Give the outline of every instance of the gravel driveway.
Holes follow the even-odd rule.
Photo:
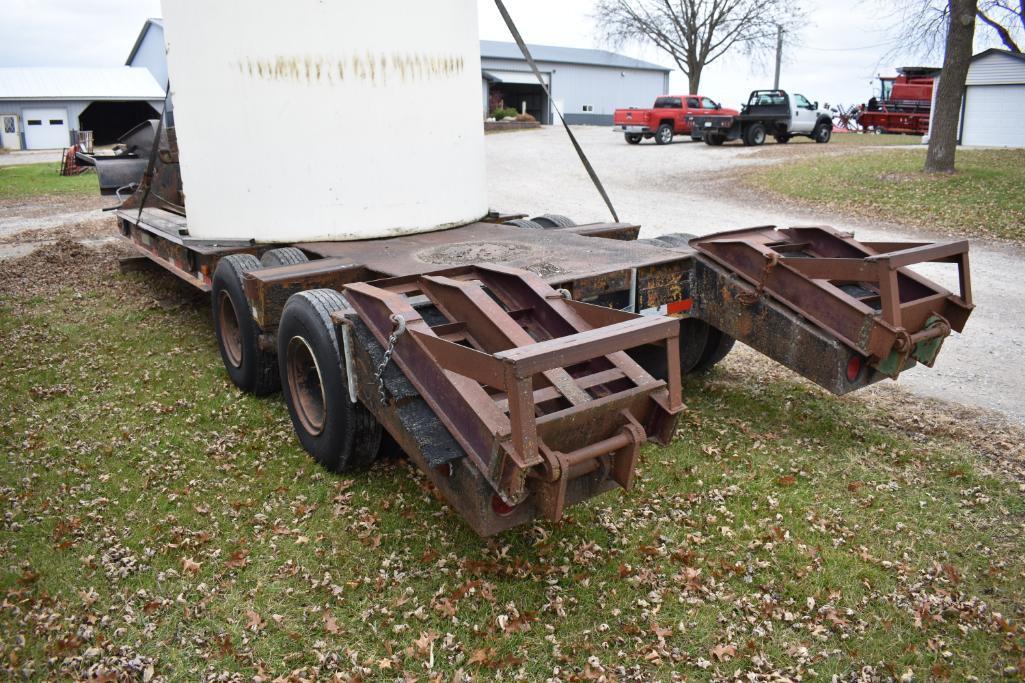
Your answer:
[[[784,152],[772,145],[758,150],[732,145],[716,148],[688,141],[661,147],[648,142],[633,147],[608,128],[578,127],[573,128],[604,183],[622,220],[642,224],[642,238],[678,231],[699,234],[758,225],[824,224],[855,232],[858,239],[922,241],[944,237],[899,226],[848,219],[842,216],[760,203],[757,197],[722,180],[732,171],[748,165],[778,163],[798,148],[793,144]],[[973,289],[977,306],[963,334],[949,337],[934,369],[917,368],[900,376],[899,385],[917,394],[999,412],[1025,425],[1025,362],[1025,249],[973,239],[971,255]],[[540,130],[489,135],[487,139],[489,200],[492,208],[534,214],[549,212],[567,215],[577,220],[609,220],[607,212],[560,127],[547,127]],[[951,289],[957,288],[956,267],[932,263],[916,270]],[[821,148],[823,153],[839,152],[839,144]]]

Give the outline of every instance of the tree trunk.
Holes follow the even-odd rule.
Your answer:
[[[700,66],[691,69],[688,76],[689,84],[689,94],[699,94],[699,87],[702,70]]]
[[[967,73],[972,55],[977,0],[949,0],[950,16],[943,67],[938,83],[933,118],[924,170],[931,173],[954,173],[959,118]]]

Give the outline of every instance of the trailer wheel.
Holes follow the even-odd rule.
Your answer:
[[[743,134],[743,141],[746,146],[759,146],[764,143],[766,135],[766,130],[763,124],[756,122],[747,128]]]
[[[523,228],[532,229],[544,229],[545,226],[533,220],[523,219],[513,219],[505,222],[506,225],[512,225]]]
[[[261,263],[253,254],[233,254],[219,260],[212,282],[212,307],[215,332],[223,363],[233,383],[242,390],[258,395],[270,394],[280,388],[276,354],[260,349],[259,339],[262,332],[251,315],[249,305],[243,289],[243,275],[247,272],[261,269]]]
[[[708,345],[713,332],[718,332],[702,320],[695,318],[684,318],[680,320],[679,345],[680,366],[681,372],[685,375],[703,372],[698,366],[708,353]],[[652,345],[645,345],[627,351],[628,355],[653,377],[664,381],[668,378],[666,353],[663,347]],[[716,336],[715,343],[720,340]]]
[[[712,326],[708,325],[708,335],[703,352],[689,372],[695,374],[705,373],[726,357],[733,347],[735,342],[734,338]]]
[[[309,262],[308,257],[300,249],[293,247],[284,247],[269,250],[263,254],[260,260],[263,267],[267,268],[300,264]]]
[[[832,125],[822,122],[817,125],[813,132],[813,136],[812,136],[816,143],[827,143],[830,141],[832,132]]]
[[[672,141],[674,133],[672,126],[664,123],[660,125],[656,131],[655,136],[656,144],[661,145],[669,144]]]
[[[571,219],[565,216],[556,214],[544,214],[544,215],[533,217],[531,220],[546,229],[561,227],[574,227],[578,224]]]
[[[368,467],[378,454],[381,438],[381,426],[363,404],[350,401],[347,376],[340,343],[330,316],[332,312],[348,308],[347,302],[336,290],[318,289],[300,292],[291,296],[284,307],[278,332],[278,350],[282,389],[295,431],[303,448],[326,470],[342,472]]]
[[[636,134],[626,133],[624,135],[625,139],[628,144],[635,145],[640,143],[642,139],[642,134]]]

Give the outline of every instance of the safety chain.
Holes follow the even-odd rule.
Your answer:
[[[387,405],[387,399],[383,377],[384,372],[389,363],[394,352],[396,343],[399,337],[406,332],[406,322],[402,316],[397,314],[392,314],[389,319],[394,325],[393,330],[388,340],[388,348],[384,351],[383,359],[377,369],[376,376],[380,401],[382,406]]]
[[[763,295],[766,281],[771,271],[779,263],[779,255],[775,252],[766,255],[766,262],[759,281],[754,292],[744,292],[737,296],[738,301],[745,305],[752,305]]]

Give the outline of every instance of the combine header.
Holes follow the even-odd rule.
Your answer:
[[[269,139],[260,145],[209,117],[210,98],[251,95],[253,115],[282,116],[258,106],[260,93],[292,92],[336,104],[339,118],[351,109],[350,89],[369,99],[406,101],[447,87],[474,107],[479,99],[477,66],[463,67],[478,51],[474,0],[446,0],[450,12],[437,12],[434,3],[412,6],[400,27],[418,41],[440,40],[445,58],[395,65],[391,51],[369,71],[366,50],[338,62],[262,62],[249,56],[212,58],[191,51],[235,49],[216,37],[250,4],[226,1],[212,5],[168,3],[164,14],[172,44],[170,67],[179,89],[174,91],[174,126],[158,121],[133,131],[123,157],[94,158],[103,191],[126,197],[115,212],[121,234],[140,254],[211,297],[214,328],[226,372],[239,389],[261,395],[282,391],[299,443],[326,469],[345,472],[372,464],[386,432],[435,486],[442,498],[480,535],[490,535],[538,518],[560,520],[569,506],[611,489],[631,489],[639,448],[648,441],[669,444],[682,408],[681,374],[709,370],[740,340],[832,392],[842,394],[935,360],[945,336],[962,329],[972,308],[966,242],[932,245],[863,243],[828,228],[760,228],[696,237],[680,234],[638,240],[639,225],[620,222],[579,225],[565,216],[479,213],[471,220],[457,220],[483,203],[483,137],[480,121],[457,123],[449,111],[431,111],[429,148],[404,139],[388,151],[343,124],[329,130],[355,136],[337,149],[367,157],[339,165],[339,152]],[[281,21],[336,27],[360,42],[378,28],[381,41],[397,41],[395,25],[375,23],[372,11],[309,0],[289,13],[255,12],[246,37],[255,46],[274,43]],[[907,269],[922,260],[956,263],[961,275],[960,292],[953,294]],[[407,124],[403,107],[380,107],[398,130]],[[317,32],[325,55],[342,42],[333,30]],[[462,17],[458,35],[435,37],[428,23],[453,32],[449,17]],[[238,154],[215,153],[202,142],[223,138]],[[370,163],[394,151],[403,167]],[[198,178],[218,179],[216,185],[188,184]],[[363,190],[379,180],[375,195]]]

